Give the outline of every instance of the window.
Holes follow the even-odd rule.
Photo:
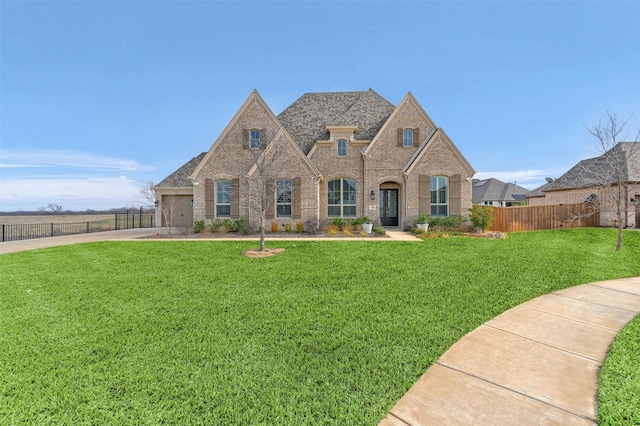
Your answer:
[[[216,217],[231,217],[231,182],[228,180],[220,180],[216,182],[216,194],[215,198],[216,204]]]
[[[349,179],[337,179],[329,182],[328,185],[328,217],[356,217],[356,181]]]
[[[282,179],[276,181],[276,205],[277,217],[292,217],[292,181],[288,179]]]
[[[342,139],[341,139],[337,141],[337,153],[338,157],[345,157],[346,155],[346,145],[347,141]]]
[[[403,132],[403,146],[406,147],[413,147],[414,143],[413,138],[414,140],[414,133],[412,129],[404,129]]]
[[[448,178],[441,176],[436,176],[431,178],[431,216],[448,216]]]
[[[256,149],[261,147],[261,143],[260,132],[259,130],[251,130],[250,133],[250,145],[251,149]]]

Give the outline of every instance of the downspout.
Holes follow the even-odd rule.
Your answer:
[[[409,180],[409,176],[407,172],[403,172],[403,175],[405,179],[404,190],[404,198],[405,202],[404,205],[404,219],[408,218],[409,201],[408,186]]]
[[[364,207],[368,205],[367,200],[367,194],[370,192],[366,189],[368,188],[367,181],[367,167],[366,154],[361,150],[361,155],[363,163],[363,168],[362,166],[363,174],[363,189],[361,192],[361,200],[362,204],[363,212],[360,216],[366,216],[369,209]]]

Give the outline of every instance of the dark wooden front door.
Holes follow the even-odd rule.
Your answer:
[[[398,226],[399,222],[398,215],[398,189],[380,189],[380,204],[379,208],[380,212],[380,220],[382,226]]]

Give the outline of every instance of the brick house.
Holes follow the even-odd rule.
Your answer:
[[[335,217],[361,217],[366,215],[382,226],[395,227],[414,221],[422,213],[436,216],[465,215],[471,206],[472,180],[475,171],[442,129],[438,128],[410,92],[395,106],[371,89],[358,92],[306,93],[276,117],[257,91],[252,92],[209,150],[192,159],[154,187],[159,206],[157,222],[167,226],[167,217],[173,226],[190,227],[194,221],[244,217],[254,226],[259,223],[261,196],[266,195],[266,218],[280,223],[304,222],[308,226],[318,227]]]
[[[595,202],[600,213],[600,226],[617,226],[617,216],[616,199],[621,200],[621,208],[625,212],[623,227],[634,228],[640,227],[640,142],[621,142],[599,157],[582,160],[559,178],[555,180],[548,178],[546,184],[530,192],[527,196],[529,205],[575,204],[587,202]],[[622,186],[618,186],[615,182],[623,182]]]

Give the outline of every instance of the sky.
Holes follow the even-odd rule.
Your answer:
[[[628,121],[626,134],[634,138],[640,125],[640,2],[634,1],[446,1],[287,1],[5,1],[0,1],[0,211],[39,210],[54,202],[66,210],[97,210],[148,204],[139,193],[148,182],[159,182],[184,163],[210,148],[253,89],[257,89],[276,115],[305,93],[374,90],[395,105],[410,91],[438,126],[443,128],[477,172],[476,178],[492,177],[532,189],[544,183],[545,177],[559,177],[577,162],[600,154],[587,128],[611,114]]]

